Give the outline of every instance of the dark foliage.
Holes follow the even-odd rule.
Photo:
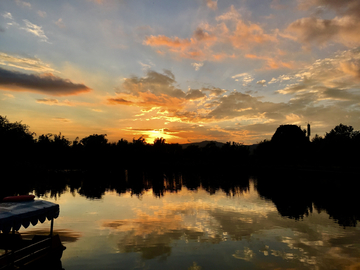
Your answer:
[[[356,170],[359,162],[360,138],[360,132],[354,130],[352,126],[338,125],[323,137],[316,135],[311,142],[299,126],[291,125],[281,125],[274,134],[271,140],[261,142],[250,155],[249,147],[233,142],[228,142],[220,146],[215,142],[208,142],[203,148],[196,145],[190,145],[183,147],[178,144],[167,144],[164,138],[156,138],[153,144],[147,144],[143,136],[130,142],[122,139],[115,143],[109,143],[106,134],[94,134],[71,142],[61,134],[41,134],[36,141],[28,126],[19,122],[11,123],[4,117],[0,116],[0,146],[2,154],[1,166],[3,172],[10,171],[14,174],[19,173],[19,168],[26,170],[82,170],[99,171],[106,170],[115,172],[119,170],[137,168],[147,169],[158,168],[170,169],[174,171],[190,171],[217,168],[224,170],[246,170],[250,168],[285,168],[331,170]]]
[[[271,141],[262,141],[255,150],[254,161],[251,163],[257,168],[264,168],[269,167],[283,169],[300,169],[311,170],[334,171],[358,171],[358,166],[360,159],[358,154],[360,149],[360,138],[359,131],[354,131],[354,127],[340,124],[323,137],[316,134],[310,143],[308,139],[305,135],[305,131],[302,131],[300,127],[293,125],[288,125],[280,126],[275,133]]]

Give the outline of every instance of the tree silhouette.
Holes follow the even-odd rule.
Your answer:
[[[104,146],[108,143],[108,140],[106,138],[107,134],[103,134],[97,135],[99,134],[94,134],[83,138],[80,142],[81,144],[88,148],[96,148]]]
[[[288,145],[303,144],[307,142],[308,140],[304,131],[300,129],[302,128],[296,125],[280,125],[272,137],[271,141],[277,144]]]
[[[349,140],[356,136],[358,132],[355,132],[352,126],[342,125],[344,124],[339,124],[339,125],[332,129],[330,132],[326,133],[325,138],[325,140],[331,140],[342,141]]]
[[[1,153],[0,158],[0,166],[13,174],[20,172],[19,168],[25,169],[26,168],[31,167],[32,155],[34,144],[35,141],[33,137],[34,133],[30,132],[28,126],[19,122],[12,123],[5,117],[0,116],[0,149]]]
[[[159,138],[156,138],[154,141],[154,145],[155,147],[160,146],[164,146],[166,141],[167,140],[162,137]]]

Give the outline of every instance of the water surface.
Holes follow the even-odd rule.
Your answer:
[[[328,212],[315,207],[313,202],[308,203],[303,213],[296,216],[284,215],[286,203],[279,207],[279,199],[269,199],[269,194],[259,196],[260,187],[251,179],[247,184],[232,188],[232,192],[202,186],[192,190],[180,185],[172,192],[154,193],[154,189],[145,189],[136,194],[131,190],[119,192],[109,189],[97,199],[84,195],[84,190],[66,188],[60,196],[51,196],[48,192],[41,198],[60,204],[60,216],[55,221],[55,231],[59,233],[67,249],[63,252],[62,265],[65,270],[76,269],[207,269],[360,269],[360,230],[356,222],[351,226],[345,226],[331,216]],[[41,232],[48,230],[49,221],[32,228],[21,229],[21,233]]]

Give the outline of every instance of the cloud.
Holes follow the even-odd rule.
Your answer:
[[[346,16],[344,17],[337,17],[333,19],[321,19],[312,17],[300,19],[292,23],[288,26],[287,31],[294,33],[298,38],[299,41],[309,44],[314,43],[318,45],[324,45],[330,41],[343,44],[346,46],[351,47],[358,45],[360,45],[360,23],[358,18],[351,16]]]
[[[52,120],[64,123],[68,123],[73,122],[69,119],[60,117],[55,117],[57,118],[53,118]]]
[[[11,94],[2,94],[6,97],[2,98],[2,100],[12,99],[16,97],[15,96]]]
[[[152,35],[148,37],[147,36],[144,42],[145,45],[156,46],[164,46],[172,48],[183,48],[189,46],[191,43],[192,42],[188,39],[181,39],[177,37],[170,38],[163,35],[155,36]]]
[[[206,95],[200,90],[196,89],[192,89],[188,91],[185,98],[187,99],[191,99],[193,100],[205,97]]]
[[[16,22],[15,21],[12,16],[11,13],[7,12],[2,15],[2,16],[7,19],[11,20],[11,22],[6,25],[15,26],[20,29],[30,33],[40,38],[40,41],[50,43],[48,40],[48,38],[45,34],[42,28],[42,27],[32,23],[28,20],[24,19],[23,21],[25,25],[25,27],[20,27],[20,25]]]
[[[215,10],[217,10],[217,0],[206,0],[206,5],[207,3],[208,8]]]
[[[214,87],[212,88],[202,88],[202,92],[209,92],[210,94],[210,96],[219,96],[227,92],[227,90]]]
[[[197,26],[192,35],[186,38],[181,38],[177,36],[170,37],[163,35],[154,35],[146,36],[142,44],[156,48],[159,53],[164,54],[169,54],[176,57],[193,59],[199,61],[219,61],[228,58],[233,58],[245,55],[243,50],[250,51],[256,50],[256,46],[263,46],[266,44],[278,42],[276,34],[269,34],[258,24],[248,21],[242,20],[238,11],[232,5],[229,11],[217,17],[216,18],[216,24],[202,23]]]
[[[16,4],[21,7],[31,8],[31,4],[27,2],[19,0],[15,0]]]
[[[284,88],[277,91],[282,94],[299,93],[309,92],[314,94],[322,92],[322,90],[332,88],[342,90],[345,95],[347,90],[356,89],[360,86],[360,48],[358,48],[338,53],[332,58],[327,58],[316,61],[311,65],[290,76],[281,76],[273,81],[290,81],[288,85]]]
[[[146,70],[152,68],[154,66],[156,66],[152,63],[148,64],[142,63],[140,60],[139,63],[142,67],[143,70]]]
[[[226,91],[217,88],[189,89],[186,93],[175,86],[176,82],[174,74],[169,70],[165,70],[163,74],[154,71],[148,70],[145,77],[132,77],[125,79],[121,86],[117,88],[117,92],[116,96],[107,98],[108,104],[134,106],[141,108],[143,112],[145,112],[154,119],[165,119],[170,122],[177,121],[195,121],[194,114],[197,118],[198,113],[189,112],[188,110],[198,110],[201,115],[201,104],[212,98],[222,94]],[[201,102],[199,109],[197,109],[197,102]]]
[[[307,10],[311,8],[316,7],[322,6],[322,7],[334,10],[337,14],[342,15],[354,15],[359,16],[360,14],[360,5],[359,1],[355,0],[335,1],[337,0],[303,0],[299,2],[298,8],[301,10]]]
[[[12,14],[9,12],[7,12],[2,15],[5,19],[13,20]]]
[[[37,13],[40,17],[44,18],[47,17],[47,13],[44,11],[39,10]]]
[[[261,84],[259,85],[265,86],[266,82],[266,80],[259,80],[261,81],[257,81],[256,84]]]
[[[337,16],[331,19],[326,18],[326,19],[315,17],[310,17],[299,19],[289,25],[287,29],[288,32],[293,34],[302,42],[308,44],[314,43],[318,45],[325,45],[329,42],[333,42],[340,43],[346,46],[351,47],[360,45],[360,25],[359,21],[360,17],[360,2],[355,0],[340,1],[328,0],[306,0],[299,2],[299,9],[306,10],[320,6],[324,8],[335,12]]]
[[[198,71],[203,65],[203,63],[191,63],[191,64],[195,69],[195,71]]]
[[[285,4],[281,4],[280,1],[281,0],[272,0],[271,5],[270,3],[270,8],[274,9],[279,10],[287,9],[289,7]]]
[[[277,58],[275,58],[264,56],[259,56],[252,54],[246,54],[245,57],[251,59],[256,59],[265,60],[266,62],[266,66],[263,68],[269,70],[283,68],[290,68],[288,69],[294,68],[294,64],[291,62],[287,63],[282,61]]]
[[[0,88],[5,90],[14,91],[25,91],[42,93],[50,95],[59,96],[72,95],[89,92],[91,89],[83,84],[76,84],[67,79],[63,79],[54,75],[50,73],[46,73],[41,75],[20,73],[20,72],[12,71],[0,68]]]
[[[169,111],[174,111],[178,110],[182,108],[184,103],[184,98],[173,97],[163,94],[157,94],[159,95],[154,94],[149,91],[145,92],[140,92],[136,95],[132,94],[120,93],[114,98],[107,98],[109,104],[126,105],[141,107],[148,111],[152,109],[152,108],[165,109]]]
[[[63,23],[62,18],[60,18],[55,22],[54,23],[60,28],[65,28],[65,24]]]
[[[252,82],[254,79],[251,74],[247,73],[240,73],[242,74],[238,74],[231,77],[232,78],[236,80],[234,81],[239,81],[240,78],[242,78],[243,86],[245,86]]]
[[[38,26],[25,19],[26,20],[23,20],[26,26],[27,27],[20,28],[40,38],[40,40],[44,42],[48,42],[48,38],[43,31],[41,26]]]
[[[186,99],[186,94],[182,90],[175,87],[175,83],[176,83],[174,74],[168,70],[164,70],[163,74],[148,69],[145,76],[141,78],[135,76],[125,79],[121,86],[117,88],[117,96],[106,99],[111,104],[134,106],[144,108],[147,112],[153,108],[157,108],[171,112],[173,112],[182,108]]]
[[[117,89],[117,95],[107,99],[110,104],[138,107],[141,112],[135,117],[140,122],[155,123],[166,122],[169,126],[180,125],[188,125],[176,130],[189,130],[189,125],[204,125],[201,127],[191,128],[192,133],[179,133],[177,137],[191,139],[200,136],[226,141],[232,138],[238,138],[249,143],[255,143],[263,139],[266,134],[270,137],[280,124],[295,124],[300,125],[308,121],[312,122],[317,134],[327,131],[346,119],[348,124],[356,126],[360,102],[360,96],[357,91],[360,87],[360,48],[337,53],[333,57],[315,61],[312,65],[290,73],[286,73],[272,79],[268,82],[272,89],[278,89],[275,94],[288,94],[288,101],[280,102],[267,101],[265,97],[252,95],[253,92],[243,93],[215,87],[206,87],[184,91],[177,87],[178,84],[173,73],[167,70],[162,73],[149,71],[142,77],[132,77],[125,79]],[[237,80],[248,88],[254,80],[253,75],[247,72],[232,75],[232,79]],[[262,79],[256,81],[256,85],[266,85],[267,81]]]
[[[219,105],[207,115],[208,118],[221,119],[231,119],[241,117],[245,120],[246,119],[258,119],[264,123],[268,119],[270,112],[272,116],[269,118],[275,118],[279,119],[284,117],[281,116],[283,110],[287,108],[287,104],[279,103],[265,102],[261,101],[259,97],[254,97],[248,94],[244,94],[239,92],[233,92],[226,96],[219,98]]]
[[[163,74],[150,70],[148,70],[145,77],[141,78],[135,76],[128,78],[126,78],[122,85],[119,89],[120,92],[125,93],[136,95],[139,95],[139,93],[144,93],[149,92],[153,94],[158,95],[164,94],[173,97],[181,98],[185,97],[185,93],[182,90],[175,87],[175,78],[172,72],[166,69]]]
[[[65,106],[72,106],[72,104],[67,100],[66,100],[62,102],[56,99],[51,99],[46,98],[42,99],[37,99],[36,102],[39,103],[45,104],[48,105]]]
[[[221,15],[216,17],[216,20],[219,21],[238,21],[241,17],[240,13],[235,9],[234,5],[231,5],[229,11]]]
[[[118,97],[116,98],[110,98],[108,99],[109,103],[113,104],[126,105],[130,105],[137,104],[133,102],[125,99],[123,98]]]
[[[235,31],[234,30],[233,34],[229,37],[232,43],[235,48],[247,48],[252,45],[262,44],[270,42],[277,42],[277,40],[275,36],[264,33],[264,31],[260,25],[253,23],[246,23],[242,20],[238,20]]]
[[[1,65],[18,68],[20,69],[38,72],[44,72],[46,73],[51,72],[55,72],[57,71],[50,67],[50,65],[43,62],[39,59],[37,58],[23,57],[16,55],[11,55],[1,52],[0,53],[0,65]]]

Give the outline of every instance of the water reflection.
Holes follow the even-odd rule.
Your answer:
[[[281,215],[287,217],[295,219],[300,219],[308,215],[314,211],[320,213],[324,211],[340,225],[345,227],[350,226],[356,226],[360,218],[360,209],[358,206],[358,192],[356,185],[358,175],[349,175],[341,173],[332,173],[320,175],[313,172],[306,172],[302,174],[287,173],[273,173],[261,174],[257,175],[256,188],[260,196],[273,202]]]
[[[77,241],[81,237],[81,233],[68,229],[63,229],[61,230],[54,230],[53,232],[54,234],[58,234],[63,244],[69,243]],[[27,230],[25,230],[21,233],[23,239],[27,239],[30,238],[30,239],[35,235],[47,235],[49,234],[49,230],[43,229],[31,229]]]
[[[101,199],[107,191],[114,191],[119,195],[127,193],[139,197],[151,189],[155,197],[162,197],[166,193],[178,192],[185,188],[192,190],[204,189],[211,195],[220,190],[229,196],[238,196],[249,190],[249,176],[238,172],[208,171],[185,171],[181,173],[167,172],[154,170],[145,172],[140,170],[125,171],[121,174],[114,175],[94,174],[87,174],[80,172],[46,174],[39,177],[32,182],[26,182],[20,185],[9,186],[1,190],[1,195],[22,194],[32,192],[38,197],[58,198],[70,189],[71,194],[76,192],[90,199]],[[354,176],[335,174],[318,175],[311,173],[296,174],[289,172],[273,173],[269,172],[259,173],[252,178],[256,181],[255,187],[261,197],[272,201],[282,216],[295,219],[300,219],[315,211],[320,212],[325,211],[342,226],[356,226],[360,218],[360,210],[358,206],[356,184],[353,180]]]
[[[70,174],[56,181],[57,190],[49,185],[35,189],[35,193],[60,204],[61,214],[57,220],[56,227],[68,243],[62,259],[64,269],[82,269],[117,268],[120,264],[122,269],[285,269],[357,269],[360,265],[360,231],[357,225],[359,217],[355,202],[356,192],[350,181],[340,184],[332,178],[310,177],[273,174],[259,175],[255,178],[239,174],[211,173],[200,173],[144,172],[138,171],[110,177],[97,175]]]

